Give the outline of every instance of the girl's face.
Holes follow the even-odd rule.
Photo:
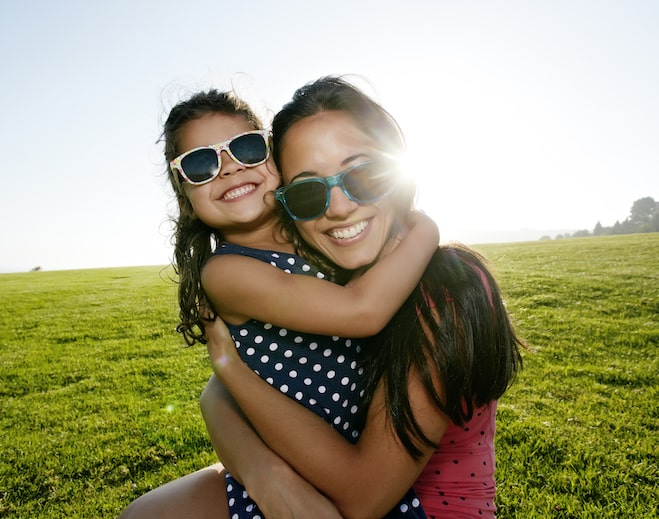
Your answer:
[[[364,134],[346,113],[338,111],[327,111],[301,120],[290,127],[283,140],[281,158],[282,176],[285,184],[293,183],[297,180],[316,177],[330,177],[355,164],[377,158],[381,153],[370,138]],[[295,222],[302,237],[305,241],[339,266],[352,270],[371,265],[377,259],[389,237],[395,217],[394,211],[386,198],[374,203],[362,205],[349,199],[338,185],[331,189],[330,204],[325,214],[313,220]]]
[[[272,196],[265,197],[267,193],[275,190],[280,182],[278,173],[271,159],[258,166],[246,167],[234,161],[225,151],[221,151],[221,168],[216,178],[204,185],[193,185],[183,182],[183,189],[197,217],[209,226],[222,231],[226,238],[233,232],[243,233],[247,227],[255,228],[275,220],[273,213],[274,200]],[[188,122],[179,130],[178,145],[181,154],[197,147],[213,145],[227,140],[234,136],[254,129],[242,116],[212,113]]]

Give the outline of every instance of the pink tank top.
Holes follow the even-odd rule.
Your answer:
[[[473,418],[462,427],[450,424],[431,458],[413,486],[429,518],[494,518],[496,509],[494,502],[495,492],[495,482],[494,477],[495,467],[494,438],[497,401],[493,401],[487,406],[475,409]]]

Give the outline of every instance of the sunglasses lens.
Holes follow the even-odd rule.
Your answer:
[[[356,166],[348,171],[343,178],[343,183],[345,188],[353,199],[358,202],[369,202],[374,201],[386,195],[392,186],[393,176],[385,164],[375,162],[371,162]]]
[[[322,182],[312,181],[300,182],[292,184],[286,189],[284,197],[284,202],[290,212],[298,219],[313,219],[323,214],[327,200],[327,186]]]
[[[268,150],[265,138],[260,134],[254,133],[241,136],[233,140],[229,145],[229,149],[236,160],[244,165],[255,165],[266,160],[268,156]]]
[[[184,157],[181,161],[181,167],[192,184],[206,181],[213,177],[219,169],[218,158],[216,151],[212,149],[201,149],[195,151]]]

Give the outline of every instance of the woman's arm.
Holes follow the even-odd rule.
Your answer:
[[[213,307],[223,320],[237,325],[251,318],[302,332],[350,337],[362,337],[374,335],[384,327],[416,286],[438,245],[439,237],[436,225],[429,217],[418,216],[415,225],[392,253],[378,261],[376,265],[349,286],[341,286],[309,276],[288,274],[256,259],[237,255],[214,255],[203,269],[202,285]]]
[[[303,477],[331,499],[344,517],[373,517],[385,515],[413,484],[432,453],[432,448],[424,447],[422,457],[416,462],[405,450],[389,422],[382,389],[377,391],[368,413],[367,423],[357,444],[353,446],[323,420],[263,381],[239,358],[227,329],[220,321],[210,329],[208,347],[215,371],[259,434],[271,449],[285,460]],[[415,416],[428,437],[436,442],[440,440],[449,422],[428,397],[417,377],[411,373],[409,391]]]
[[[246,420],[229,394],[215,376],[212,376],[202,394],[200,401],[201,410],[215,450],[224,465],[234,477],[244,486],[266,517],[289,518],[306,518],[341,519],[338,509],[324,496],[267,447]]]

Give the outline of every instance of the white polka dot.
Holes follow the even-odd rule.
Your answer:
[[[246,508],[247,513],[248,512],[251,512],[253,510],[254,506],[253,504],[249,504]]]
[[[304,264],[303,266],[302,264],[302,269],[304,272],[308,272],[312,269],[311,268],[308,264]]]
[[[305,385],[310,386],[311,386],[312,382],[313,381],[309,378],[305,378],[303,382],[304,382]]]
[[[240,329],[239,332],[240,336],[244,337],[248,335],[248,330],[244,329]]]
[[[420,505],[420,501],[417,497],[413,498],[412,505],[414,508],[418,508]]]
[[[284,357],[287,358],[291,358],[293,356],[293,352],[290,350],[286,350],[284,353]]]
[[[406,513],[408,510],[408,505],[406,503],[402,503],[400,507],[400,511],[403,513]]]
[[[233,490],[233,485],[230,483],[228,483],[226,488],[227,490],[227,492],[229,492]]]
[[[345,344],[348,348],[349,347],[353,344],[352,343],[351,339],[346,339]]]
[[[274,267],[278,267],[277,266],[276,262],[270,262],[270,265]]]
[[[297,336],[294,338],[294,342],[297,344],[301,343],[303,342],[303,338],[299,336]]]
[[[338,402],[340,399],[340,395],[338,393],[334,393],[332,396],[332,400],[335,402]]]
[[[337,342],[340,338],[337,336],[333,336],[331,337],[334,342]]]
[[[266,323],[264,324],[264,328],[265,330],[269,330],[274,326],[270,323]]]
[[[313,369],[314,372],[320,372],[322,368],[320,364],[315,364],[312,369]]]
[[[335,425],[339,425],[341,422],[341,418],[337,416],[334,420],[333,422]]]
[[[282,329],[279,330],[279,335],[283,337],[287,335],[288,331],[287,330],[282,328]]]
[[[262,343],[264,339],[263,336],[259,336],[261,335],[254,337],[254,341],[257,345],[258,344]]]
[[[332,353],[332,350],[330,349],[325,349],[323,352],[323,356],[325,357],[329,357]]]
[[[356,414],[358,410],[358,406],[354,405],[353,405],[350,410],[352,414]]]
[[[337,363],[341,364],[345,362],[345,358],[346,359],[344,355],[339,355],[337,358]]]
[[[328,371],[326,376],[327,376],[328,379],[333,379],[335,377],[336,373],[334,370],[329,370],[331,371]]]
[[[343,425],[343,430],[346,431],[349,429],[349,423],[347,422],[346,421]]]
[[[290,274],[292,274],[291,270],[287,269],[284,269],[284,272]]]
[[[297,371],[293,370],[292,369],[289,373],[289,377],[292,378],[296,378],[297,376]]]
[[[326,278],[324,274],[319,272],[319,273],[316,274],[316,277],[322,279]]]
[[[269,360],[269,359],[268,355],[262,355],[260,359],[260,360],[262,364],[266,364]]]
[[[341,380],[341,384],[345,386],[347,386],[349,384],[350,380],[350,378],[348,377],[343,377]]]
[[[254,355],[256,351],[253,347],[251,347],[247,349],[246,352],[247,355],[250,356]]]
[[[287,259],[287,263],[291,265],[294,265],[295,263],[295,259],[291,257],[290,257]]]
[[[350,365],[350,366],[353,370],[357,368],[357,363],[356,361],[352,361]]]
[[[281,386],[280,387],[280,391],[283,393],[287,393],[288,389],[289,389],[288,385],[284,384]]]
[[[324,394],[326,392],[327,388],[324,386],[322,385],[318,387],[318,391],[319,393]]]
[[[317,404],[317,400],[313,398],[310,398],[309,400],[309,404],[311,405],[315,405]]]
[[[271,385],[275,384],[274,383],[274,381],[272,377],[267,377],[265,380]]]
[[[278,253],[274,252],[270,255],[275,258],[279,258],[281,256]]]
[[[235,498],[231,498],[230,500],[229,498],[229,506],[233,506],[235,502]],[[227,489],[227,493],[228,492],[231,490]]]
[[[279,362],[275,364],[275,370],[280,371],[283,369],[283,364]]]
[[[301,364],[303,365],[305,364],[309,361],[308,360],[306,357],[300,357],[298,361],[300,365]]]
[[[313,351],[317,349],[318,348],[318,344],[315,342],[311,342],[309,345],[309,349]]]
[[[296,391],[295,397],[298,401],[303,399],[303,393],[298,391],[297,393]]]
[[[353,390],[353,393],[356,389],[356,383],[353,383],[350,388],[352,392]]]

